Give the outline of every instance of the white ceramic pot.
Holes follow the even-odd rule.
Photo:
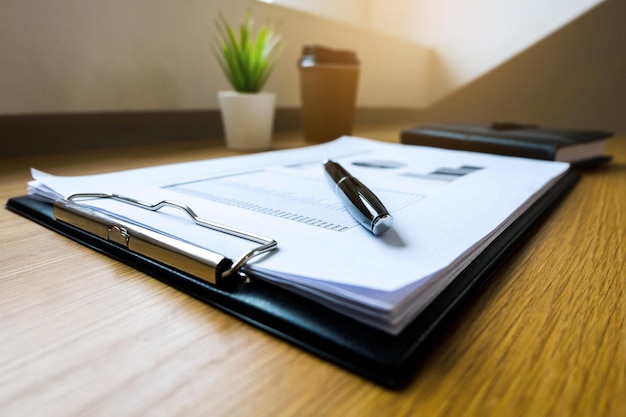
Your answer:
[[[227,147],[236,150],[260,150],[269,148],[271,143],[275,108],[275,93],[240,93],[233,91],[219,91],[218,96],[226,138]]]

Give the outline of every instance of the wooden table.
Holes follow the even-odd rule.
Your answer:
[[[124,265],[92,251],[5,210],[0,210],[0,416],[191,416],[535,416],[626,416],[626,333],[625,329],[626,231],[626,140],[611,139],[608,152],[614,155],[614,162],[605,168],[586,171],[578,185],[532,237],[505,266],[443,338],[409,386],[400,391],[389,391],[264,333]],[[78,175],[227,155],[232,153],[204,141],[4,160],[0,165],[0,199],[25,194],[30,165],[60,175]],[[397,141],[400,125],[359,130],[358,134],[384,140]],[[296,132],[276,138],[276,148],[302,145]]]

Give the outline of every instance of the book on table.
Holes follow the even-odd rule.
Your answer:
[[[594,166],[610,161],[611,157],[604,154],[606,143],[613,133],[609,131],[582,129],[544,127],[533,124],[501,122],[486,124],[475,124],[449,123],[424,125],[406,129],[401,132],[401,142],[407,144],[489,153],[530,158],[561,161],[575,164],[579,167]]]

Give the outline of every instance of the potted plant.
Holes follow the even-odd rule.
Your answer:
[[[276,64],[279,53],[277,47],[280,42],[280,37],[271,26],[263,24],[255,34],[253,16],[248,12],[237,33],[222,16],[217,23],[219,42],[215,52],[219,64],[234,90],[217,92],[222,115],[228,148],[243,150],[255,150],[268,148],[271,142],[275,103],[275,94],[261,91]]]

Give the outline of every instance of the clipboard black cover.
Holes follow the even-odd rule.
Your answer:
[[[372,328],[319,305],[314,302],[257,279],[228,291],[219,289],[191,276],[72,226],[55,220],[51,205],[25,195],[9,199],[5,206],[10,210],[99,252],[125,263],[173,287],[222,310],[312,353],[389,388],[399,389],[415,374],[420,363],[445,332],[447,326],[477,294],[490,277],[578,181],[579,173],[570,170],[490,245],[405,329],[398,335],[394,336]]]

